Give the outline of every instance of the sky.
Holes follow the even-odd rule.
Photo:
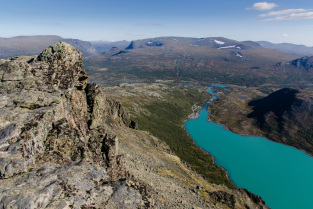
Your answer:
[[[108,41],[133,40],[163,36],[200,37],[216,37],[220,36],[241,41],[247,40],[258,41],[269,41],[275,43],[281,43],[285,42],[313,46],[313,0],[282,0],[264,1],[242,0],[117,0],[90,0],[86,1],[78,0],[26,0],[0,0],[0,37],[6,38],[23,35],[58,35],[64,38],[75,38],[88,41]]]

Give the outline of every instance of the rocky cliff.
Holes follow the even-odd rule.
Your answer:
[[[88,76],[83,69],[82,54],[67,43],[58,43],[44,50],[39,56],[25,57],[17,57],[4,60],[0,60],[0,110],[0,208],[7,208],[267,208],[261,198],[243,189],[232,190],[220,185],[210,184],[172,153],[167,145],[149,133],[137,130],[136,124],[132,121],[119,103],[109,99],[97,85],[87,83]]]

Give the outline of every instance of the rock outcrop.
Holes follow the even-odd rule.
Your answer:
[[[98,208],[108,200],[115,190],[110,184],[126,177],[126,169],[122,156],[117,154],[118,140],[116,136],[108,135],[102,124],[95,119],[97,113],[103,110],[103,107],[95,107],[95,102],[99,102],[110,110],[105,112],[106,117],[113,120],[117,117],[121,118],[121,123],[131,124],[130,119],[120,106],[111,101],[98,99],[101,94],[97,94],[92,87],[87,84],[87,75],[84,70],[81,53],[71,46],[64,43],[60,43],[45,49],[38,57],[23,57],[1,60],[1,113],[0,148],[1,207],[6,208],[44,208],[82,207],[87,204]],[[87,102],[87,96],[91,91],[94,96],[93,102]]]
[[[45,49],[39,56],[27,57],[16,57],[0,61],[0,180],[0,208],[229,208],[267,208],[262,201],[249,193],[241,190],[232,190],[220,185],[210,184],[172,153],[167,145],[147,132],[140,131],[119,103],[108,99],[97,85],[87,83],[88,77],[83,68],[82,54],[73,47],[68,44],[62,42]]]

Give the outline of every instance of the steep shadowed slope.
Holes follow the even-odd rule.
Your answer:
[[[313,56],[309,57],[305,56],[306,57],[302,57],[291,61],[290,64],[298,68],[299,69],[303,70],[307,72],[311,72],[313,69]]]
[[[313,133],[312,131],[313,125],[312,121],[313,117],[313,97],[312,92],[301,91],[294,89],[285,88],[274,92],[263,99],[256,100],[249,103],[249,105],[253,107],[253,112],[248,115],[248,117],[255,118],[257,124],[269,139],[282,143],[293,146],[297,148],[302,149],[311,154],[313,154]]]

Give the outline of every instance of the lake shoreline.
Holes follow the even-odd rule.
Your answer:
[[[229,130],[225,124],[219,124],[212,121],[209,117],[210,111],[206,108],[215,100],[214,99],[204,105],[199,112],[198,119],[186,120],[184,127],[188,134],[197,146],[213,157],[214,163],[223,169],[228,177],[237,188],[245,188],[254,193],[262,197],[266,202],[268,206],[274,209],[279,208],[294,209],[296,204],[300,208],[306,208],[309,204],[309,198],[304,196],[312,193],[313,181],[307,178],[313,171],[313,159],[305,151],[280,143],[276,143],[268,138],[250,135],[242,135]],[[290,203],[283,201],[284,198],[293,199]],[[290,190],[282,189],[288,185],[291,189]],[[298,180],[293,182],[294,175]],[[303,197],[302,190],[306,191]],[[271,185],[278,185],[274,187]]]

